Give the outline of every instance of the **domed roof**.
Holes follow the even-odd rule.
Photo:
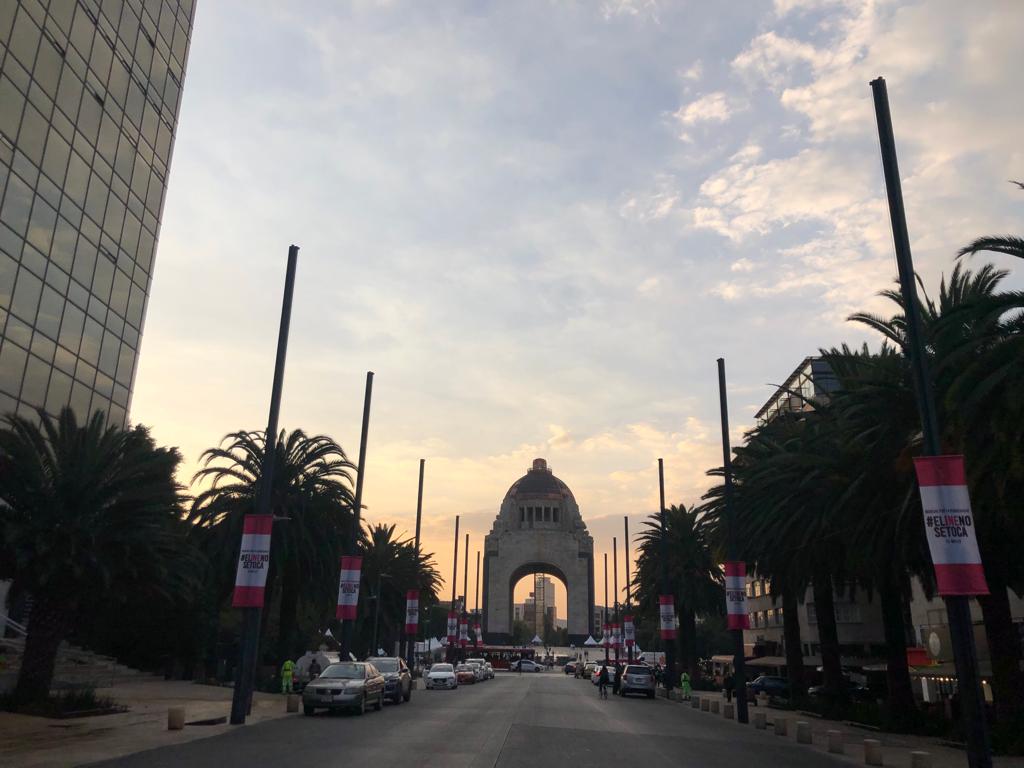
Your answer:
[[[505,498],[550,497],[566,498],[575,502],[574,496],[566,484],[554,475],[548,467],[545,459],[539,458],[534,460],[532,468],[509,488]]]

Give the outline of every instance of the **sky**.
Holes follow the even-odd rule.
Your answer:
[[[932,293],[960,247],[979,235],[1019,231],[1024,195],[1006,180],[1024,178],[1024,100],[1018,98],[1024,2],[743,0],[721,3],[656,0],[536,0],[489,2],[204,0],[198,6],[131,415],[184,454],[181,481],[188,482],[202,451],[232,431],[266,426],[287,248],[300,246],[280,427],[330,435],[356,460],[366,371],[375,372],[364,497],[366,519],[414,531],[418,459],[427,459],[422,542],[450,581],[455,515],[470,535],[470,569],[509,486],[540,456],[571,487],[594,541],[598,572],[628,514],[634,534],[658,507],[657,458],[665,459],[667,502],[691,504],[711,485],[706,471],[722,462],[715,358],[726,358],[732,441],[739,442],[758,409],[805,356],[840,343],[880,342],[845,318],[858,309],[889,310],[876,293],[890,286],[895,270],[869,80],[887,78],[915,266]],[[997,255],[992,259],[1012,272],[1005,285],[1022,289],[1024,269]]]

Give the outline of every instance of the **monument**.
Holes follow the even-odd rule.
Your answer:
[[[570,643],[580,646],[593,632],[594,580],[593,541],[587,530],[574,497],[567,485],[553,474],[544,459],[534,459],[532,468],[508,489],[484,546],[483,627],[485,642],[489,644],[507,644],[511,642],[513,614],[513,591],[517,582],[525,576],[543,572],[560,580],[567,591],[567,625]]]

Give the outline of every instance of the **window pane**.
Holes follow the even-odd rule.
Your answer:
[[[104,331],[102,344],[98,368],[110,377],[114,376],[118,359],[120,342],[119,338],[108,331]],[[109,396],[110,392],[105,392]]]
[[[26,69],[32,71],[36,52],[41,36],[41,30],[30,17],[25,9],[20,8],[11,34],[10,45],[10,50]]]
[[[42,170],[58,185],[63,185],[65,179],[70,153],[70,145],[55,130],[51,130],[49,136],[43,160]]]
[[[48,129],[47,122],[37,109],[29,103],[26,107],[17,141],[18,148],[37,166],[41,166],[44,146]]]
[[[37,62],[33,74],[35,79],[51,99],[55,100],[63,64],[63,59],[52,43],[44,39],[39,49]]]
[[[77,353],[80,345],[85,318],[84,312],[80,309],[69,303],[65,308],[62,321],[59,338],[59,342],[73,352]]]
[[[45,254],[49,252],[58,213],[40,197],[36,197],[35,203],[32,212],[27,240]]]
[[[81,348],[79,354],[80,358],[94,367],[98,363],[103,331],[102,326],[92,318],[86,318],[82,340]]]
[[[22,388],[21,399],[36,407],[42,407],[45,402],[45,395],[51,368],[48,364],[33,355],[29,355]]]
[[[48,392],[47,393],[45,406],[47,411],[53,414],[58,414],[63,406],[68,404],[71,395],[72,381],[71,377],[55,369],[51,374]]]
[[[18,276],[11,305],[11,312],[28,324],[33,324],[38,306],[42,288],[42,281],[25,269],[21,269]]]
[[[8,340],[4,342],[3,347],[0,351],[0,389],[12,396],[17,397],[19,392],[28,355],[25,351]]]
[[[49,286],[45,286],[42,295],[36,325],[36,330],[53,339],[58,339],[64,301],[63,297]]]
[[[17,269],[17,263],[8,255],[0,253],[0,305],[6,308],[10,306]]]
[[[0,210],[0,219],[23,237],[27,233],[32,197],[32,192],[29,186],[22,181],[16,174],[10,174],[2,210]]]
[[[0,104],[3,104],[3,109],[0,109],[0,131],[13,142],[17,136],[25,101],[25,97],[21,93],[8,78],[4,77],[0,79]]]

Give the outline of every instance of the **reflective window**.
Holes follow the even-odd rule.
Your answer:
[[[37,277],[26,270],[21,268],[18,275],[10,309],[12,313],[30,325],[34,322],[42,289],[42,281]]]
[[[0,349],[0,389],[12,396],[17,397],[20,391],[24,370],[28,355],[26,351],[15,345],[9,338]]]

